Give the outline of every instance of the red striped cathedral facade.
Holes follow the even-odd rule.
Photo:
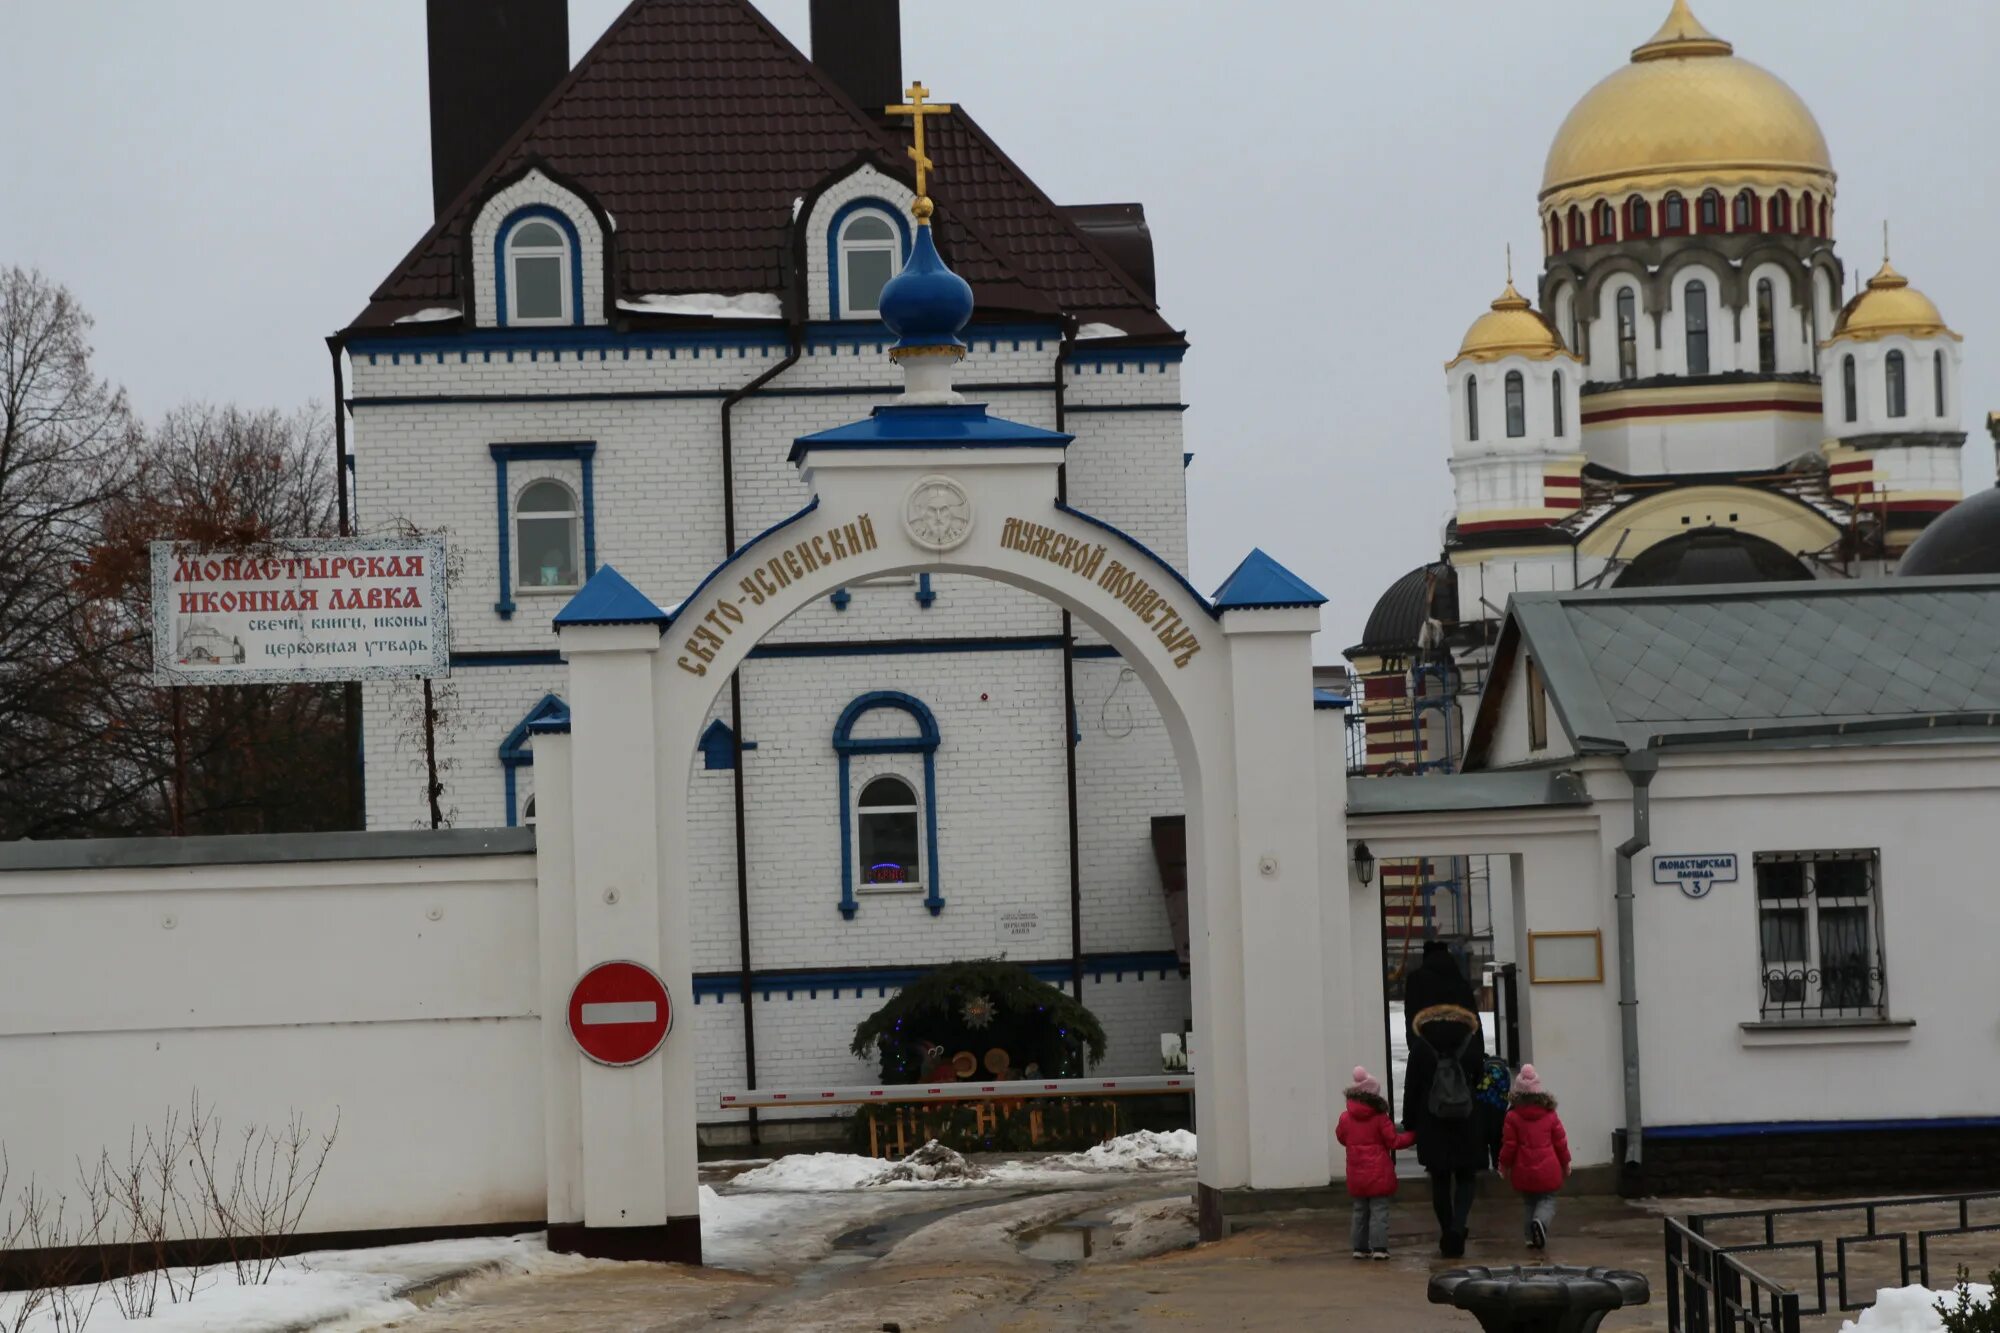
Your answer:
[[[1960,341],[1933,304],[1887,262],[1845,303],[1846,271],[1835,249],[1838,191],[1829,149],[1809,108],[1781,79],[1744,59],[1675,0],[1663,26],[1618,69],[1582,95],[1554,137],[1537,201],[1545,259],[1533,303],[1511,283],[1472,324],[1444,372],[1455,510],[1438,555],[1384,592],[1349,658],[1356,676],[1367,774],[1450,772],[1463,756],[1463,718],[1481,686],[1501,613],[1515,591],[1828,578],[1891,573],[1917,534],[1961,497]],[[1462,898],[1476,867],[1384,864],[1385,920],[1392,956],[1401,937],[1453,932],[1440,885]]]

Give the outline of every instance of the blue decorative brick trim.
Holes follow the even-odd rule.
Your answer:
[[[829,595],[829,601],[836,612],[844,612],[848,607],[852,599],[852,595],[844,585]]]
[[[593,462],[595,441],[549,443],[489,444],[489,452],[495,463],[498,519],[499,597],[494,606],[501,619],[510,619],[517,606],[512,598],[511,573],[512,520],[508,480],[509,463],[513,461],[579,460],[581,471],[581,492],[579,503],[583,526],[583,557],[585,582],[596,572]]]
[[[946,962],[925,965],[785,970],[751,973],[751,990],[767,1000],[780,995],[787,999],[838,999],[847,992],[859,997],[871,994],[880,998],[917,980]],[[1171,950],[1084,955],[1083,970],[1094,982],[1102,983],[1108,975],[1113,981],[1179,978],[1179,961]],[[692,979],[697,1004],[705,997],[723,1001],[740,996],[743,990],[740,972],[701,973]],[[1070,959],[1032,961],[1024,964],[1035,978],[1052,984],[1068,983],[1073,970]]]
[[[1068,359],[1071,365],[1091,365],[1095,373],[1102,373],[1103,366],[1110,365],[1117,367],[1120,373],[1125,365],[1141,366],[1178,364],[1183,360],[1188,349],[1185,345],[1159,345],[1137,346],[1128,345],[1093,347],[1086,343],[1074,346]]]
[[[704,769],[708,771],[723,771],[736,769],[736,749],[734,731],[724,722],[716,718],[703,733],[697,745],[703,754]],[[744,741],[740,748],[746,752],[758,748],[756,742]]]
[[[927,571],[919,574],[915,599],[921,608],[928,610],[936,599],[936,593],[931,582],[931,575]]]

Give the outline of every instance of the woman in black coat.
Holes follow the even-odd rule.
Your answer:
[[[1478,1173],[1486,1166],[1487,1154],[1479,1117],[1472,1105],[1463,1118],[1445,1119],[1432,1113],[1429,1102],[1441,1060],[1455,1062],[1463,1074],[1468,1093],[1477,1088],[1484,1064],[1483,1033],[1477,1013],[1465,1006],[1450,1003],[1432,1005],[1413,1015],[1410,1057],[1403,1098],[1403,1127],[1416,1133],[1419,1162],[1430,1175],[1433,1205],[1440,1229],[1440,1254],[1453,1258],[1462,1256]]]

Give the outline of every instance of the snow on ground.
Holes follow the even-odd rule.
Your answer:
[[[1195,1203],[1183,1193],[1170,1197],[1142,1202],[1112,1211],[1105,1216],[1115,1233],[1110,1249],[1095,1252],[1091,1257],[1098,1260],[1110,1258],[1129,1260],[1149,1257],[1194,1244],[1199,1237]]]
[[[311,1252],[291,1257],[262,1285],[242,1285],[229,1265],[208,1269],[198,1277],[194,1299],[171,1304],[163,1281],[152,1317],[129,1320],[120,1315],[109,1285],[103,1287],[85,1327],[90,1333],[136,1330],[148,1333],[253,1333],[276,1328],[370,1327],[414,1313],[418,1307],[395,1293],[474,1268],[513,1273],[568,1272],[592,1266],[597,1262],[548,1253],[542,1234],[466,1239],[356,1250]],[[0,1293],[0,1327],[11,1328],[25,1293]],[[54,1310],[44,1304],[25,1327],[38,1332],[58,1329]],[[176,1280],[185,1285],[185,1270],[175,1270]]]
[[[974,1184],[1021,1186],[1075,1184],[1081,1178],[1120,1172],[1190,1171],[1195,1164],[1196,1136],[1188,1130],[1164,1132],[1138,1131],[1079,1152],[1006,1160],[982,1167],[951,1154],[965,1169],[945,1168],[921,1160],[932,1147],[928,1145],[900,1163],[844,1153],[795,1154],[735,1177],[730,1183],[733,1191],[766,1192],[819,1192],[869,1189],[944,1188]]]
[[[1875,1305],[1863,1311],[1857,1319],[1842,1323],[1841,1333],[1942,1333],[1945,1327],[1936,1310],[1936,1303],[1941,1300],[1949,1307],[1956,1307],[1957,1288],[1943,1292],[1929,1290],[1920,1286],[1878,1289]],[[1984,1305],[1992,1302],[1995,1289],[1984,1284],[1966,1284],[1975,1304]]]
[[[781,314],[779,297],[771,293],[748,293],[727,295],[711,293],[684,293],[680,294],[647,294],[631,300],[622,299],[617,302],[618,308],[634,312],[708,316],[723,318],[778,318]]]

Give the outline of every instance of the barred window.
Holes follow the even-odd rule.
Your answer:
[[[1827,1018],[1877,1018],[1885,1014],[1886,978],[1879,926],[1879,852],[1866,850],[1759,852],[1754,855],[1759,917],[1761,1010],[1764,1021],[1812,1021]]]

